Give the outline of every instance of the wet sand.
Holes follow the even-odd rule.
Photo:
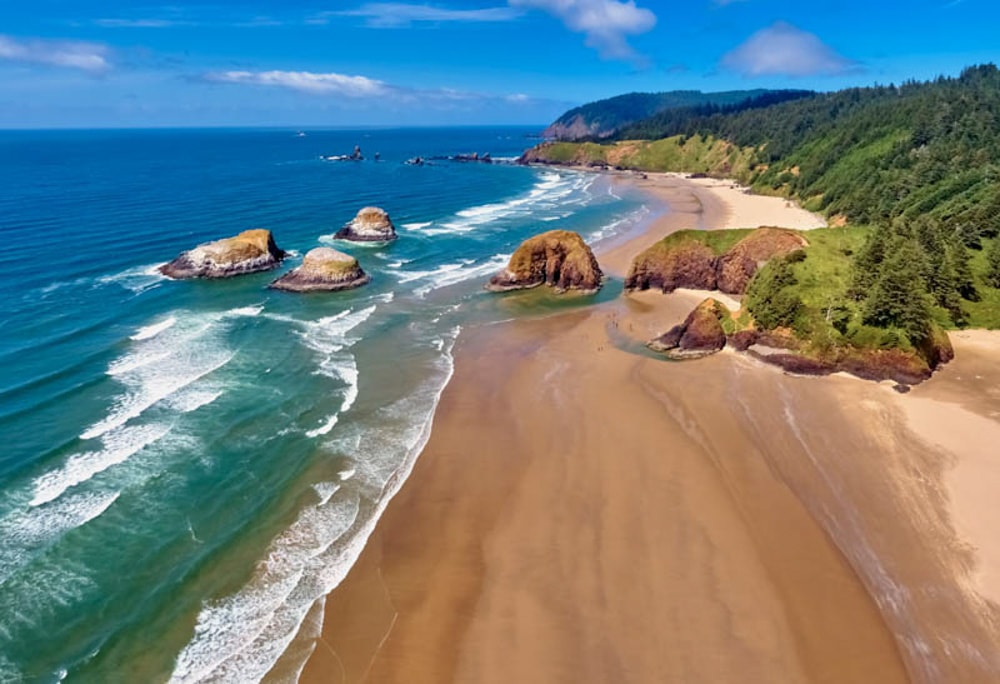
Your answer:
[[[547,319],[516,321],[463,333],[456,350],[456,374],[443,395],[429,443],[344,583],[328,597],[322,638],[303,674],[304,682],[661,682],[980,682],[1000,679],[997,606],[988,600],[995,587],[998,541],[979,515],[996,514],[997,462],[984,452],[1000,413],[997,337],[955,341],[959,357],[937,376],[904,397],[881,385],[844,377],[798,378],[729,352],[695,362],[669,363],[642,354],[637,343],[681,320],[704,294],[681,292],[668,296],[649,292]],[[671,229],[727,225],[740,216],[714,189],[674,183],[673,210],[642,237],[599,256],[607,271],[622,272],[631,256]],[[939,411],[959,411],[967,421],[959,442]]]

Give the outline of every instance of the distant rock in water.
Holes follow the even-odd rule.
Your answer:
[[[273,269],[280,264],[286,255],[284,251],[277,247],[270,231],[263,229],[255,229],[242,232],[236,236],[200,245],[189,251],[183,252],[174,260],[160,267],[159,271],[166,276],[177,279],[204,278],[225,278]]]
[[[335,239],[363,242],[383,242],[395,240],[397,236],[395,228],[387,212],[380,208],[374,207],[365,207],[359,211],[354,219],[335,234]]]
[[[592,251],[579,234],[571,231],[553,230],[530,238],[522,243],[512,256],[505,270],[492,277],[485,288],[496,292],[537,287],[544,284],[553,287],[559,292],[573,289],[588,293],[598,292],[602,284],[603,274]]]
[[[362,286],[370,282],[370,277],[361,268],[357,260],[352,256],[328,247],[320,247],[309,251],[304,258],[302,265],[283,275],[271,283],[270,287],[275,289],[298,292],[335,291],[350,289]]]
[[[713,299],[706,299],[688,315],[684,322],[674,327],[663,335],[649,342],[647,346],[655,351],[665,353],[668,357],[676,359],[688,359],[699,358],[718,352],[725,347],[727,339],[720,319],[729,314],[723,305]]]

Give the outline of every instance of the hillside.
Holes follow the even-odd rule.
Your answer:
[[[806,266],[777,264],[759,273],[748,299],[760,327],[788,328],[811,343],[859,348],[924,349],[943,327],[1000,327],[1000,71],[993,64],[967,68],[956,78],[853,89],[738,110],[709,112],[684,109],[664,111],[620,130],[611,143],[547,143],[525,153],[524,160],[563,164],[580,162],[649,171],[678,171],[736,178],[761,193],[795,197],[807,208],[828,215],[834,225],[863,226],[855,232],[831,231],[843,245],[823,259],[811,258]],[[774,300],[789,305],[784,312],[757,315]],[[812,268],[840,261],[837,272],[821,277]]]
[[[759,89],[754,90],[705,93],[698,91],[673,91],[657,93],[630,93],[586,104],[568,111],[548,127],[542,135],[547,138],[572,141],[588,139],[598,140],[608,138],[624,127],[668,110],[684,109],[705,114],[765,97],[788,99],[812,95],[811,91],[773,91]]]

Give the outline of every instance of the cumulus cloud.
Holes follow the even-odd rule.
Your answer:
[[[657,19],[655,14],[648,9],[637,7],[634,0],[621,1],[615,0],[508,0],[511,7],[541,9],[557,17],[571,30],[585,35],[587,45],[598,50],[604,58],[635,60],[639,57],[627,41],[627,37],[648,32],[655,26]]]
[[[325,23],[330,16],[350,16],[364,18],[367,26],[375,28],[392,28],[405,27],[417,23],[472,22],[501,22],[513,20],[520,16],[522,12],[510,7],[501,7],[470,9],[454,9],[429,5],[398,3],[367,3],[356,9],[322,13],[314,19],[312,23]]]
[[[110,58],[110,49],[105,45],[97,43],[34,39],[30,40],[17,39],[9,36],[0,35],[0,60],[77,69],[95,73],[104,72],[111,68]]]
[[[395,89],[383,82],[362,76],[352,76],[335,73],[317,73],[305,71],[273,71],[230,71],[212,72],[204,76],[205,80],[220,83],[243,84],[278,87],[316,94],[331,94],[349,97],[367,97],[384,95]]]
[[[799,77],[821,75],[838,75],[859,70],[860,64],[844,57],[823,42],[814,34],[804,31],[784,22],[778,22],[772,26],[756,32],[747,41],[722,57],[721,66],[749,77],[779,75]]]

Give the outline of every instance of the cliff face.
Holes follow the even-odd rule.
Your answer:
[[[326,247],[322,247],[311,250],[304,258],[302,265],[272,282],[270,288],[299,292],[324,291],[336,291],[360,287],[370,282],[370,277],[363,271],[355,258],[342,252]]]
[[[178,279],[201,278],[223,278],[273,269],[280,263],[287,254],[277,246],[270,231],[262,229],[256,229],[243,232],[236,236],[201,245],[189,251],[183,252],[172,261],[160,267],[160,272],[169,277]]]
[[[642,290],[655,288],[667,293],[679,288],[718,290],[730,294],[743,294],[752,278],[760,267],[770,259],[806,247],[809,243],[802,235],[794,231],[776,228],[759,228],[720,255],[693,234],[678,234],[655,244],[637,256],[633,261],[625,282],[625,290]]]
[[[364,242],[385,242],[395,240],[397,236],[395,228],[386,210],[376,207],[365,207],[359,211],[355,218],[336,233],[335,239]]]
[[[749,282],[761,266],[773,258],[807,247],[809,243],[802,235],[797,232],[775,228],[760,228],[742,240],[718,259],[717,266],[718,281],[717,286],[720,291],[731,294],[741,294],[745,292]]]
[[[572,289],[590,293],[598,291],[602,284],[603,274],[590,248],[578,233],[562,230],[554,230],[529,238],[513,254],[506,269],[493,277],[486,286],[490,291],[503,291],[536,287],[545,284],[560,292]]]

